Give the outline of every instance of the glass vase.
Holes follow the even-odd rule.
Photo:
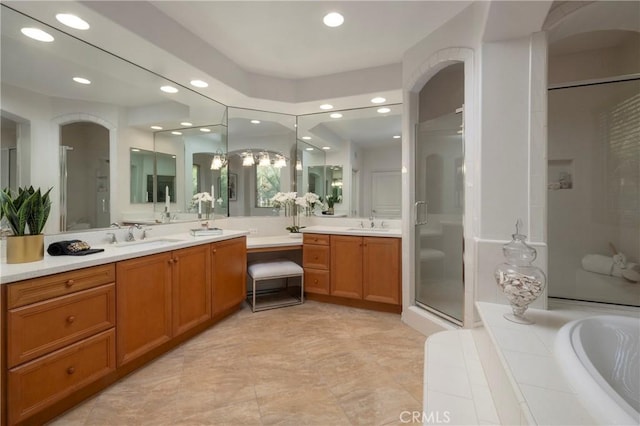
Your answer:
[[[512,240],[503,246],[503,254],[508,261],[497,266],[495,273],[496,282],[508,299],[513,312],[503,316],[510,321],[522,324],[534,324],[532,320],[524,316],[527,307],[542,294],[546,285],[546,277],[543,271],[531,263],[537,258],[537,251],[525,242],[527,236],[520,234],[519,229],[521,225],[519,221],[516,225],[516,233],[512,235]]]

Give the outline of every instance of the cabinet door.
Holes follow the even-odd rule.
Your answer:
[[[194,247],[173,251],[172,268],[172,280],[173,298],[172,302],[173,314],[173,336],[178,335],[211,318],[211,257],[209,253],[210,245],[202,245]]]
[[[214,315],[227,309],[243,302],[246,296],[246,270],[247,266],[246,237],[242,237],[211,244],[213,279],[213,288],[212,292],[213,302],[212,307]]]
[[[117,291],[117,357],[119,366],[144,354],[150,350],[170,340],[172,336],[171,307],[172,290],[171,285],[172,257],[171,253],[161,253],[159,254],[118,262],[116,287]]]
[[[331,273],[330,286],[332,295],[356,299],[362,299],[363,259],[362,251],[363,237],[345,236],[331,235]]]
[[[363,282],[364,300],[395,304],[400,304],[400,240],[395,238],[364,237],[363,258]]]

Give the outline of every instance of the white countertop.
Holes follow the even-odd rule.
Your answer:
[[[369,228],[347,227],[331,226],[318,225],[314,226],[311,226],[301,229],[301,233],[314,233],[327,234],[342,235],[363,236],[384,237],[401,238],[402,234],[401,229],[387,228]]]
[[[162,236],[157,238],[151,238],[144,241],[167,241],[160,245],[136,244],[126,245],[126,243],[118,246],[108,245],[95,245],[91,248],[104,248],[106,251],[83,256],[51,256],[45,252],[44,259],[40,261],[17,264],[10,264],[4,263],[0,264],[0,284],[5,284],[22,280],[104,264],[193,246],[230,239],[246,235],[247,231],[224,230],[222,235],[193,237],[187,232]]]
[[[267,248],[271,248],[291,246],[302,246],[302,234],[286,234],[288,235],[271,236],[261,237],[257,237],[249,235],[247,239],[247,248],[250,249]]]

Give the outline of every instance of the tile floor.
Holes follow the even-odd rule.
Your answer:
[[[309,301],[302,305],[254,313],[246,307],[210,329],[117,383],[51,423],[56,426],[85,425],[313,425],[401,425],[400,414],[404,411],[422,411],[424,336],[401,323],[399,315],[375,312]]]

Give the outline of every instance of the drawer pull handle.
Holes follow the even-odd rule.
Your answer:
[[[75,322],[76,317],[72,315],[68,317],[67,317],[66,321],[70,324],[73,324],[71,323]]]
[[[67,280],[65,284],[67,286],[65,287],[70,287],[74,285],[74,280],[72,279],[68,279],[70,280]]]
[[[218,250],[214,249],[211,251],[215,254],[217,251]]]
[[[73,367],[69,367],[66,371],[68,375],[71,375],[75,373],[75,368]]]
[[[170,259],[166,261],[168,262],[167,263],[170,265],[172,264],[173,260],[174,259]]]
[[[314,284],[318,284],[318,279],[315,279],[314,282]]]
[[[174,263],[178,263],[178,259],[176,258],[174,258],[173,261]]]

